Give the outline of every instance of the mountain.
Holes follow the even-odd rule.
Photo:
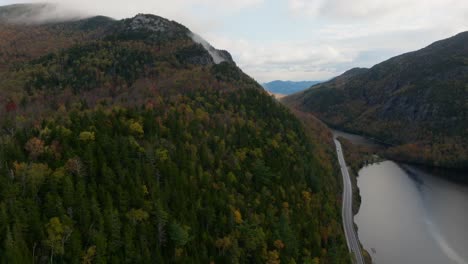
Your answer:
[[[262,87],[238,68],[227,51],[217,50],[183,25],[155,15],[141,14],[129,19],[117,20],[105,17],[65,20],[49,20],[48,11],[34,10],[34,6],[22,6],[23,11],[32,9],[46,19],[35,23],[20,21],[6,20],[0,23],[0,249],[0,263],[280,263],[351,263],[340,222],[340,176],[334,166],[330,132],[320,125],[305,127],[290,111],[269,96]],[[0,13],[8,15],[8,7],[0,7]]]
[[[284,99],[287,105],[312,113],[332,126],[370,136],[393,145],[387,153],[392,158],[438,166],[460,168],[468,167],[468,100],[468,32],[463,32],[453,37],[436,42],[423,49],[392,58],[369,69],[353,69],[334,79],[303,92],[298,93]]]
[[[263,83],[262,86],[268,91],[275,94],[288,95],[299,92],[320,83],[320,81],[301,81],[297,82],[291,81],[283,81],[277,80],[275,81],[270,82],[266,83]]]

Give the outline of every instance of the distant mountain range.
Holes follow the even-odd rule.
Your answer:
[[[357,68],[349,71],[340,76],[306,91],[297,93],[283,99],[284,103],[302,111],[312,113],[330,125],[339,128],[368,135],[394,145],[388,153],[392,158],[438,166],[462,168],[468,168],[468,32],[464,32],[452,37],[435,43],[421,50],[397,56],[368,69]]]
[[[262,86],[268,91],[275,94],[289,95],[295,93],[299,92],[311,87],[312,86],[321,83],[321,81],[300,81],[296,82],[292,81],[285,81],[278,80],[270,82],[266,83],[263,83]]]

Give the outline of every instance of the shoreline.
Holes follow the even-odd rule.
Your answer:
[[[372,258],[369,252],[365,249],[360,240],[358,234],[358,227],[354,220],[354,216],[357,215],[360,209],[361,203],[360,189],[357,185],[358,171],[355,171],[356,164],[351,164],[353,163],[346,162],[347,168],[348,171],[352,189],[352,218],[353,224],[356,234],[357,239],[361,250],[362,255],[364,259],[364,263],[369,264],[373,264]],[[333,133],[335,139],[341,143],[343,156],[345,160],[348,160],[347,157],[350,151],[349,144],[353,144],[351,142],[347,143],[348,142],[342,143],[343,139],[347,140],[344,138]],[[367,160],[363,159],[366,164],[359,164],[358,167],[361,168],[361,165],[366,166],[367,164],[371,164],[372,162],[369,163]],[[375,162],[380,162],[376,160]]]

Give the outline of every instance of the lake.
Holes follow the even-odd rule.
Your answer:
[[[460,179],[460,174],[447,170],[429,170],[416,166],[402,164],[391,161],[385,161],[380,163],[367,166],[360,170],[358,181],[362,200],[360,209],[354,220],[358,227],[358,235],[363,246],[371,255],[374,263],[381,264],[406,263],[451,264],[468,264],[468,186],[447,179]],[[364,139],[361,137],[356,141],[348,136],[344,136],[355,143]]]

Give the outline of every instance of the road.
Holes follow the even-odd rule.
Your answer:
[[[343,197],[342,212],[343,224],[349,251],[352,252],[355,258],[355,263],[360,264],[365,264],[362,254],[358,238],[354,228],[354,224],[352,208],[352,186],[349,173],[346,164],[343,154],[342,148],[340,142],[336,139],[334,139],[336,147],[339,163],[341,168],[341,172],[343,177]]]

